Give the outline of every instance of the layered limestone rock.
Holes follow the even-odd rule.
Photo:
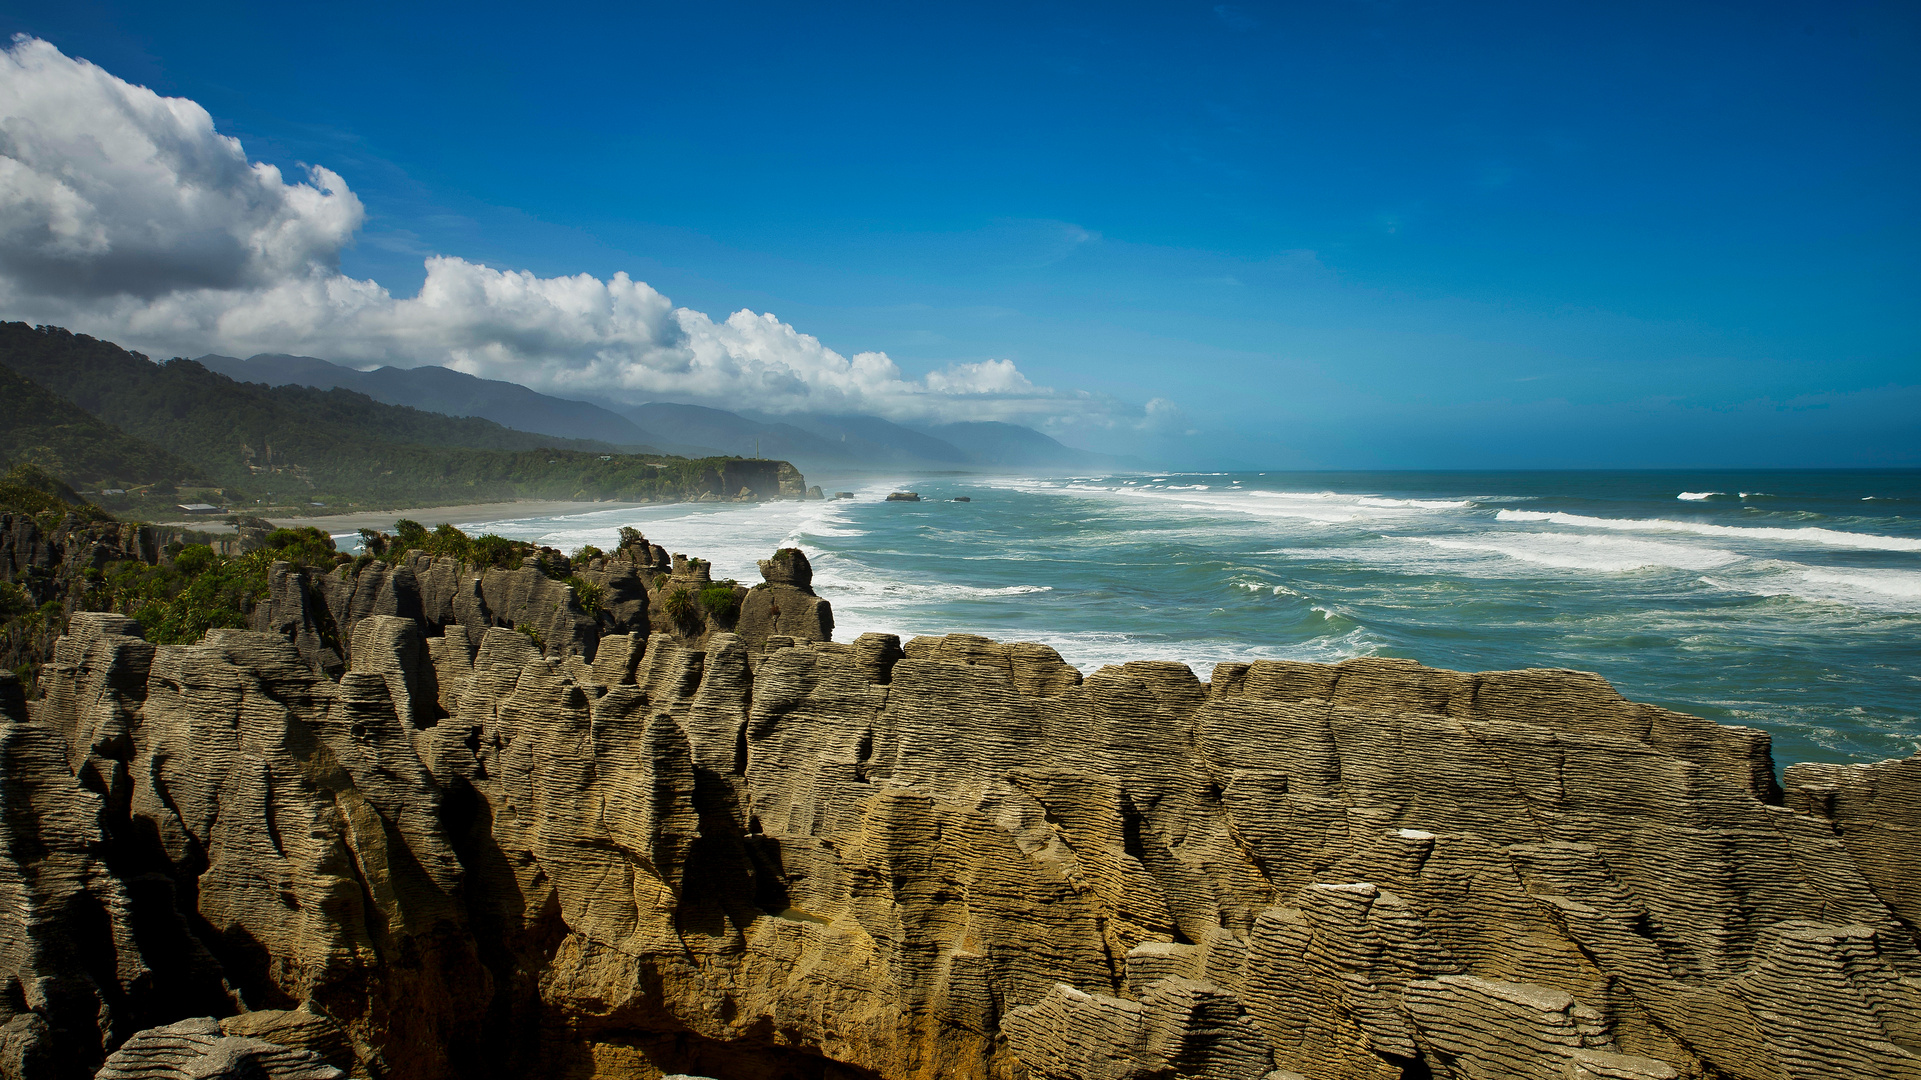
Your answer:
[[[260,1039],[223,1033],[222,1026],[210,1018],[197,1018],[136,1033],[106,1060],[96,1080],[346,1080],[347,1074],[308,1051],[277,1045]]]
[[[34,1079],[91,1077],[111,1053],[152,1055],[153,1028],[191,1026],[167,1045],[281,1046],[366,1078],[551,1077],[1247,1078],[1798,1078],[1921,1077],[1921,957],[1916,936],[1917,762],[1791,767],[1777,788],[1765,736],[1625,701],[1598,677],[1564,670],[1453,674],[1398,660],[1222,665],[1206,683],[1181,664],[1136,662],[1082,675],[1046,646],[965,636],[810,641],[771,624],[677,635],[589,614],[560,593],[493,585],[412,559],[332,606],[341,666],[316,665],[295,618],[182,646],[151,646],[128,619],[78,615],[32,703],[0,676],[0,1074]],[[810,596],[804,559],[775,557],[758,593]],[[704,563],[655,559],[651,545],[632,573],[700,580]]]
[[[629,528],[618,551],[588,559],[571,576],[595,591],[591,597],[581,595],[574,583],[553,579],[531,556],[516,568],[483,567],[414,550],[396,563],[373,561],[341,564],[326,573],[285,562],[271,564],[267,596],[254,610],[252,628],[277,632],[291,641],[311,668],[332,678],[344,671],[360,625],[370,618],[399,618],[419,623],[429,640],[444,640],[444,648],[464,653],[469,664],[489,629],[502,627],[521,631],[545,653],[558,657],[578,655],[591,662],[603,637],[646,634],[657,625],[671,633],[673,627],[658,617],[660,586],[668,584],[668,559],[665,551]]]
[[[813,571],[806,555],[799,548],[783,548],[757,565],[764,581],[750,589],[742,603],[736,631],[756,650],[763,649],[770,636],[803,642],[828,641],[832,638],[833,621],[830,604],[815,594],[811,586]]]

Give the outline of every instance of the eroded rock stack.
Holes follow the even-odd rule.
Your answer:
[[[336,678],[344,669],[360,623],[371,617],[398,618],[418,623],[432,650],[464,651],[469,664],[489,628],[521,630],[545,654],[593,659],[603,638],[648,633],[657,625],[670,632],[678,631],[661,614],[658,593],[687,560],[681,555],[672,564],[666,551],[629,528],[615,553],[587,558],[570,576],[596,591],[591,601],[579,594],[575,584],[553,578],[530,556],[515,568],[483,567],[414,550],[395,563],[371,560],[341,564],[325,571],[277,561],[268,572],[268,594],[252,613],[253,629],[274,631],[294,643],[303,660],[320,673]]]
[[[348,647],[336,670],[314,663],[293,619],[156,648],[125,618],[77,615],[33,703],[0,674],[0,1073],[31,1079],[89,1077],[115,1051],[201,1043],[369,1077],[592,1077],[1393,1078],[1915,1077],[1921,1074],[1920,760],[1791,768],[1777,787],[1765,735],[1625,701],[1598,677],[1564,670],[1455,674],[1397,660],[1222,665],[1208,684],[1178,663],[1131,663],[1083,676],[1047,647],[969,637],[803,641],[800,634],[577,632],[563,597],[501,585],[549,638],[459,617],[470,585],[410,558],[418,610],[374,597],[335,622]],[[775,556],[757,593],[809,596],[804,560]]]
[[[763,582],[749,590],[743,602],[737,628],[740,635],[756,650],[763,649],[770,636],[802,642],[828,641],[832,639],[833,621],[830,604],[815,594],[812,588],[812,567],[804,552],[797,548],[781,548],[769,559],[758,561]]]

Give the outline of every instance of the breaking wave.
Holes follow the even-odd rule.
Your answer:
[[[1730,526],[1710,523],[1661,519],[1625,519],[1603,518],[1567,513],[1502,509],[1496,513],[1497,520],[1516,522],[1543,522],[1585,528],[1653,532],[1672,532],[1746,540],[1819,545],[1879,551],[1921,551],[1921,538],[1902,537],[1850,532],[1813,526],[1792,528],[1757,526]]]
[[[1489,534],[1469,539],[1454,540],[1431,537],[1411,537],[1407,539],[1445,550],[1494,553],[1523,562],[1547,567],[1616,573],[1659,568],[1690,570],[1710,570],[1743,560],[1743,556],[1725,550],[1687,545],[1609,537],[1591,537],[1554,533]]]

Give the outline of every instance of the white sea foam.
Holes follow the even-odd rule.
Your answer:
[[[1701,501],[1717,495],[1723,495],[1726,493],[1718,492],[1682,492],[1677,495],[1677,499],[1687,501]]]
[[[1837,594],[1844,593],[1872,598],[1876,602],[1911,608],[1921,604],[1921,572],[1890,569],[1851,568],[1847,569],[1809,567],[1801,571],[1802,578],[1815,588],[1834,590]]]
[[[1252,491],[1252,495],[1259,498],[1290,501],[1357,505],[1386,508],[1433,509],[1452,509],[1467,508],[1473,505],[1471,500],[1398,499],[1375,495],[1332,492]]]
[[[1358,504],[1366,506],[1439,510],[1471,508],[1474,504],[1472,500],[1434,500],[1398,499],[1370,496],[1363,496],[1356,500]]]
[[[1781,542],[1886,551],[1921,551],[1921,538],[1899,537],[1850,532],[1816,527],[1787,528],[1754,526],[1731,526],[1661,519],[1614,519],[1564,513],[1502,509],[1496,513],[1497,520],[1515,522],[1543,522],[1585,528],[1649,532],[1676,532],[1744,540]]]
[[[1312,521],[1327,524],[1358,522],[1390,522],[1428,517],[1432,512],[1470,508],[1473,504],[1466,500],[1422,500],[1328,492],[1297,492],[1250,490],[1235,491],[1229,490],[1204,497],[1208,501],[1184,505],[1216,512],[1224,511],[1263,518]]]
[[[1104,666],[1142,660],[1173,660],[1187,664],[1203,679],[1211,678],[1215,664],[1264,660],[1289,660],[1331,663],[1358,656],[1374,655],[1385,643],[1362,627],[1291,644],[1263,645],[1224,639],[1170,640],[1155,634],[1089,631],[1037,632],[1032,628],[1000,628],[916,621],[912,625],[878,624],[843,628],[836,608],[836,638],[851,640],[860,632],[874,631],[900,634],[904,640],[916,633],[974,632],[1003,642],[1038,641],[1054,648],[1065,661],[1088,675]]]
[[[571,551],[588,544],[610,550],[616,545],[621,526],[633,526],[670,552],[685,552],[711,561],[715,578],[755,582],[759,580],[757,561],[782,546],[804,546],[812,558],[818,548],[815,538],[852,539],[866,534],[851,521],[852,504],[844,501],[788,501],[741,505],[685,503],[630,506],[572,515],[462,523],[461,527],[470,532],[490,531]],[[869,485],[857,491],[857,497],[875,501],[897,487],[891,481]]]
[[[1044,593],[1054,591],[1050,585],[1020,584],[1001,586],[976,586],[947,582],[890,578],[859,561],[831,551],[824,551],[812,557],[815,573],[813,584],[814,590],[834,603],[837,623],[844,612],[856,620],[882,613],[916,609],[932,605]]]
[[[1401,499],[1369,494],[1211,488],[1203,484],[1171,484],[1164,486],[1065,486],[1044,480],[1021,478],[1004,478],[994,481],[995,485],[1032,493],[1052,493],[1067,490],[1074,494],[1093,497],[1106,496],[1171,503],[1178,508],[1210,514],[1228,513],[1270,519],[1310,521],[1325,524],[1357,522],[1381,522],[1426,517],[1437,511],[1469,509],[1475,505],[1471,499]]]
[[[1690,545],[1610,537],[1595,537],[1556,533],[1521,533],[1493,533],[1461,540],[1414,536],[1405,539],[1445,550],[1492,553],[1531,564],[1556,568],[1609,572],[1623,572],[1648,569],[1710,570],[1744,559],[1734,552]]]
[[[1702,582],[1723,590],[1761,596],[1790,596],[1807,601],[1839,603],[1870,610],[1913,612],[1921,610],[1921,572],[1896,569],[1819,567],[1784,561],[1769,560],[1755,565],[1755,573],[1729,577],[1702,577]]]

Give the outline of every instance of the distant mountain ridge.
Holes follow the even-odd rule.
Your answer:
[[[422,506],[525,498],[617,501],[744,500],[804,494],[803,476],[786,462],[675,458],[655,452],[627,454],[614,444],[515,430],[481,417],[457,417],[379,401],[355,390],[241,382],[187,358],[158,363],[116,345],[59,328],[4,321],[0,326],[0,413],[23,415],[0,435],[9,460],[34,461],[71,471],[80,480],[195,482],[204,501],[229,507]],[[166,503],[158,490],[138,498]]]
[[[380,402],[454,416],[483,418],[516,430],[568,438],[594,440],[642,452],[679,452],[664,445],[624,417],[593,404],[540,394],[517,383],[484,379],[443,367],[398,368],[389,366],[363,371],[318,358],[283,354],[257,354],[245,360],[211,353],[197,359],[203,366],[241,382],[257,382],[272,386],[299,385],[322,389],[343,388],[360,392]]]
[[[994,421],[978,421],[946,424],[925,429],[929,434],[962,449],[976,465],[997,466],[1053,466],[1094,469],[1109,468],[1149,468],[1149,463],[1136,458],[1101,454],[1069,447],[1042,433],[1020,425]]]
[[[516,383],[486,379],[441,367],[355,369],[318,358],[280,354],[259,354],[246,359],[210,354],[197,362],[238,381],[355,390],[381,402],[450,415],[480,417],[516,430],[604,442],[623,447],[696,456],[726,454],[783,458],[804,469],[935,468],[961,470],[988,468],[1146,468],[1147,462],[1075,449],[1029,427],[985,420],[913,428],[871,415],[807,413],[781,414],[667,402],[625,405],[601,398],[573,399],[543,394]]]

